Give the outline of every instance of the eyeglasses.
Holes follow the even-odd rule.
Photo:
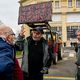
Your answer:
[[[13,33],[9,35],[14,35],[15,37],[15,34]]]
[[[80,34],[79,34],[75,36],[80,36]]]

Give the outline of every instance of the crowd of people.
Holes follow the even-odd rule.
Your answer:
[[[0,27],[0,80],[43,80],[43,75],[48,73],[48,70],[51,65],[52,59],[52,52],[48,45],[47,41],[42,37],[43,31],[44,30],[40,27],[33,28],[30,36],[26,38],[25,37],[24,33],[21,29],[21,32],[20,32],[16,42],[14,44],[15,36],[15,35],[13,31],[10,27],[4,26],[6,25],[1,24]],[[20,68],[18,61],[16,57],[16,52],[17,50],[22,51],[23,54],[21,66]]]
[[[15,35],[13,31],[9,26],[5,26],[4,24],[0,24],[0,80],[43,80],[43,76],[44,74],[48,74],[48,69],[50,68],[53,58],[53,54],[52,50],[48,44],[47,40],[44,39],[42,35],[44,34],[43,29],[39,26],[36,27],[32,29],[31,34],[29,37],[25,37],[24,32],[24,30],[21,30],[17,38],[16,43],[15,40]],[[76,80],[80,80],[80,53],[79,55],[80,51],[80,30],[77,30],[76,33],[78,41],[77,45],[75,46],[75,50],[77,53],[76,57],[77,59],[76,63],[77,67],[77,73]],[[20,66],[18,61],[16,57],[16,51],[21,51],[22,53],[22,61],[21,66]]]

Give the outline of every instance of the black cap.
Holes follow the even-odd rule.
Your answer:
[[[33,28],[32,30],[35,31],[41,32],[43,35],[43,28],[38,26],[38,27]]]

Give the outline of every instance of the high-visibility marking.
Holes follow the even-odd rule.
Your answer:
[[[75,80],[75,78],[70,77],[66,77],[54,76],[44,76],[44,80],[45,79],[53,80],[51,79],[60,80]]]

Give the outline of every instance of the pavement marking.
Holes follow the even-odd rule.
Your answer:
[[[70,57],[75,57],[74,53],[70,53],[69,56]]]
[[[44,79],[47,80],[75,80],[75,78],[69,77],[65,77],[53,76],[44,76]]]
[[[64,57],[66,58],[63,58],[63,60],[68,60],[68,57]]]

